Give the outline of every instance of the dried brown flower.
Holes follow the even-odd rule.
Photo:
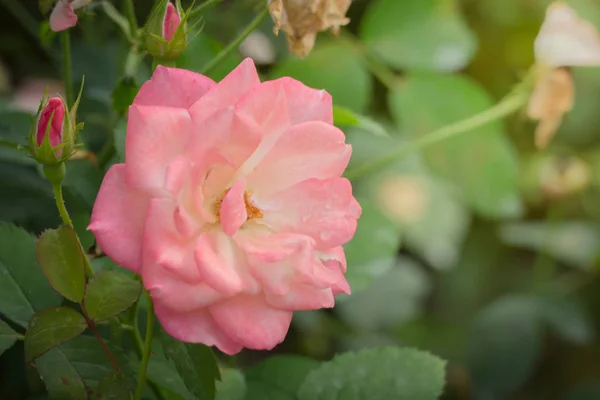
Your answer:
[[[329,29],[337,35],[341,26],[346,25],[351,21],[345,16],[352,0],[269,0],[269,10],[274,22],[274,34],[278,34],[280,29],[286,33],[290,51],[302,57],[308,55],[314,46],[317,33]]]
[[[545,148],[555,134],[562,121],[563,116],[572,109],[574,98],[574,85],[572,76],[570,72],[567,68],[556,68],[544,73],[537,82],[534,90],[529,102],[527,114],[531,119],[539,121],[538,125],[535,132],[535,143],[538,148]]]

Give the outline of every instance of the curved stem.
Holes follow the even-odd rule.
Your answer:
[[[62,74],[63,80],[65,87],[66,99],[68,107],[72,107],[74,103],[73,92],[72,70],[71,57],[70,35],[68,29],[61,32],[62,61]]]
[[[142,356],[142,359],[139,371],[137,386],[134,398],[134,400],[141,400],[144,386],[146,381],[146,373],[151,351],[151,346],[154,327],[154,312],[152,299],[146,290],[145,294],[147,302],[147,319],[145,339]]]
[[[347,170],[345,176],[350,179],[356,179],[398,160],[410,154],[415,151],[471,131],[476,128],[483,126],[490,122],[504,117],[516,111],[525,105],[528,98],[528,94],[520,91],[516,91],[494,106],[480,113],[463,120],[457,122],[443,127],[416,140],[409,144],[405,144],[393,151],[369,162]]]
[[[269,13],[268,8],[265,7],[252,21],[244,30],[241,34],[230,43],[220,52],[202,69],[201,74],[206,75],[216,68],[229,54],[233,51],[262,23],[265,18]]]
[[[63,196],[62,185],[58,184],[59,185],[53,185],[54,192],[56,205],[59,212],[61,218],[64,224],[72,228],[73,228],[73,224],[68,212],[66,208]]]
[[[62,220],[64,224],[74,229],[74,226],[65,205],[62,188],[62,184],[53,184],[53,188],[55,200],[56,205]],[[86,272],[89,278],[95,275],[89,259],[84,249],[77,234],[77,240],[81,250],[84,257],[84,261]]]
[[[191,11],[190,13],[190,17],[192,18],[202,14],[203,13],[211,7],[217,4],[223,0],[207,0],[196,8]]]

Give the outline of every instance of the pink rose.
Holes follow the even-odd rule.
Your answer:
[[[166,331],[179,340],[216,346],[225,353],[235,354],[243,348],[270,349],[284,340],[294,310],[308,310],[334,306],[334,295],[351,291],[344,277],[346,263],[342,245],[353,237],[362,209],[353,197],[350,181],[341,177],[352,153],[343,133],[332,125],[332,100],[325,91],[312,89],[289,77],[261,83],[252,61],[248,58],[218,84],[206,77],[189,71],[159,66],[150,81],[143,86],[129,111],[126,151],[126,163],[113,166],[104,179],[94,208],[90,227],[104,251],[119,264],[140,274],[154,301],[156,313]]]

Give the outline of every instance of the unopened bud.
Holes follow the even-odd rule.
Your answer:
[[[187,37],[185,17],[182,18],[181,9],[179,2],[176,6],[169,1],[164,0],[159,2],[151,15],[145,30],[145,43],[147,50],[154,58],[167,61],[173,61],[177,59],[185,49],[187,45]]]
[[[46,165],[54,165],[59,164],[70,158],[74,153],[76,149],[75,141],[76,133],[81,127],[76,124],[76,113],[81,95],[81,90],[73,107],[70,111],[65,101],[59,97],[54,97],[48,98],[44,96],[40,105],[30,133],[29,144],[29,154],[40,163]]]
[[[65,121],[65,112],[66,108],[63,100],[57,97],[54,97],[49,99],[45,107],[43,107],[37,121],[36,138],[36,142],[38,146],[41,146],[46,136],[48,136],[51,146],[55,147],[62,143]],[[62,152],[62,148],[56,151],[59,157]]]

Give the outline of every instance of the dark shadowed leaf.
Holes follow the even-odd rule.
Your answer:
[[[78,303],[83,299],[85,288],[85,277],[84,256],[79,245],[76,233],[72,228],[66,226],[62,226],[57,229],[46,230],[38,240],[36,248],[38,260],[46,277],[54,289],[70,301]]]
[[[131,396],[131,390],[126,376],[120,372],[116,372],[108,375],[101,381],[98,387],[98,400],[130,400]]]
[[[84,317],[76,311],[70,308],[62,307],[55,307],[42,310],[37,312],[31,319],[25,335],[25,357],[27,362],[30,362],[52,348],[79,335],[86,329],[87,325]]]
[[[92,319],[97,322],[102,321],[117,315],[131,307],[138,299],[142,291],[142,287],[140,282],[131,277],[116,271],[101,271],[90,280],[86,292],[84,302],[87,314]]]
[[[61,382],[62,371],[70,370],[71,376],[78,376],[83,383],[89,396],[84,398],[95,398],[100,382],[115,370],[99,343],[94,336],[82,335],[51,350],[36,360],[36,365],[46,386],[52,381],[57,389]],[[136,383],[136,374],[130,369],[130,361],[122,349],[105,340],[106,345],[114,356],[121,370],[125,375],[129,387],[134,387]],[[59,369],[56,360],[60,360],[61,366]]]
[[[507,296],[494,302],[484,309],[477,315],[471,328],[469,339],[468,359],[467,364],[472,375],[475,389],[478,396],[500,398],[507,398],[529,378],[533,371],[541,351],[541,342],[542,326],[540,322],[538,311],[538,303],[535,298],[524,296]]]
[[[37,310],[61,304],[62,298],[53,290],[44,276],[37,262],[35,252],[35,238],[25,231],[11,224],[0,223],[0,313],[21,326],[26,327],[30,318]]]
[[[209,347],[199,344],[189,344],[178,341],[169,335],[163,330],[161,330],[161,340],[165,354],[168,358],[174,362],[176,368],[189,391],[201,400],[211,400],[215,398],[215,384],[216,380],[220,380],[220,374],[216,359],[212,351]]]
[[[170,361],[159,357],[151,357],[148,366],[147,374],[148,380],[160,387],[163,391],[167,392],[170,398],[181,398],[187,400],[193,400],[194,396],[189,392],[177,371],[174,364]]]
[[[0,320],[0,355],[14,344],[20,335],[16,332],[4,321]]]
[[[87,392],[82,378],[68,359],[60,347],[55,347],[36,360],[36,366],[38,371],[51,398],[59,399],[88,400]]]
[[[140,88],[133,77],[125,77],[120,80],[114,90],[112,94],[112,105],[114,110],[120,113],[126,112],[129,107],[132,103],[138,92]]]

